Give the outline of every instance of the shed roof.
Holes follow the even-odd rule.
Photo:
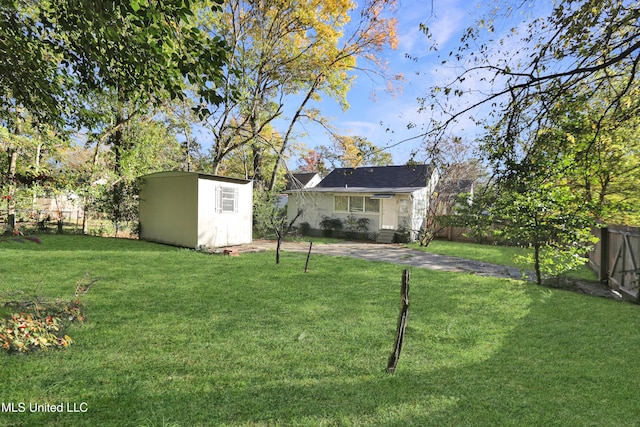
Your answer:
[[[241,184],[246,184],[252,181],[238,178],[227,177],[199,172],[177,171],[165,171],[161,172],[157,172],[139,177],[143,179],[148,178],[163,178],[186,176],[196,176],[200,179],[204,179]]]
[[[422,164],[420,165],[386,166],[370,167],[348,168],[338,168],[334,170],[318,184],[317,188],[349,188],[388,189],[401,188],[406,190],[426,187],[429,180],[433,172],[433,168],[427,165]]]

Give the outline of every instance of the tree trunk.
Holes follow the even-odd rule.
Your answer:
[[[279,264],[280,262],[280,251],[282,238],[282,234],[276,227],[275,230],[277,234],[277,238],[276,257],[276,264]]]
[[[88,220],[87,216],[88,214],[88,198],[86,193],[84,197],[83,210],[82,228],[82,232],[85,236],[89,233]]]
[[[40,163],[42,151],[42,145],[44,144],[38,143],[36,147],[36,154],[34,163],[35,169],[34,171],[37,177],[40,173]],[[32,201],[32,209],[35,213],[36,210],[37,204],[37,195],[35,186],[34,185],[32,196],[33,196]]]
[[[125,149],[125,142],[122,128],[125,122],[123,115],[119,107],[116,116],[116,130],[111,139],[112,146],[114,153],[114,172],[117,181],[112,188],[112,220],[114,224],[115,232],[115,237],[118,237],[119,225],[122,215],[123,193],[124,181],[120,179],[122,174],[122,156]]]
[[[318,75],[312,86],[310,88],[301,104],[299,106],[290,122],[286,133],[283,139],[281,148],[278,153],[278,156],[271,174],[271,178],[267,188],[270,192],[274,189],[279,169],[289,142],[290,137],[294,127],[302,115],[305,107],[317,89],[324,78],[324,75]]]
[[[401,308],[398,321],[397,332],[393,351],[388,361],[387,368],[387,372],[394,373],[396,369],[399,359],[403,344],[409,311],[409,289],[410,271],[409,269],[405,269],[402,276],[401,291]]]
[[[542,280],[540,266],[540,245],[537,241],[534,244],[534,262],[535,266],[536,282],[538,285],[542,285]]]
[[[16,188],[16,178],[17,166],[18,152],[16,148],[11,148],[9,154],[9,163],[8,176],[9,184],[7,204],[8,222],[8,226],[11,230],[15,229],[16,223],[15,224],[16,208],[15,196]]]
[[[265,187],[264,182],[264,177],[262,171],[262,153],[259,147],[254,146],[252,147],[253,157],[253,180],[255,181],[254,185],[258,183],[261,187]]]

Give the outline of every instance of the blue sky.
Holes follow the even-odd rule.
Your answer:
[[[392,95],[384,91],[386,83],[380,79],[374,80],[365,75],[357,75],[355,83],[348,95],[351,108],[344,112],[333,100],[325,99],[316,105],[340,133],[365,137],[379,147],[391,146],[388,151],[392,154],[395,165],[406,163],[413,151],[418,150],[417,161],[428,161],[425,154],[420,152],[421,138],[400,142],[420,135],[420,125],[428,121],[427,113],[419,114],[417,98],[426,96],[433,85],[440,85],[454,78],[459,71],[451,65],[442,66],[441,62],[458,44],[463,31],[474,24],[489,11],[497,7],[502,11],[509,2],[501,1],[433,0],[433,11],[430,0],[398,0],[397,12],[399,43],[397,50],[387,50],[385,54],[391,74],[402,73],[406,79],[400,92]],[[520,22],[523,16],[541,13],[540,4],[544,10],[552,5],[551,1],[527,2],[509,18],[496,21],[494,37],[500,37]],[[306,133],[297,139],[309,148],[331,143],[329,137],[319,126],[306,125],[298,127],[297,131]],[[477,133],[470,120],[462,120],[451,131],[471,142]],[[437,53],[429,48],[433,45],[420,29],[420,23],[426,23],[438,46]],[[486,89],[479,86],[478,82],[465,82],[471,88],[478,90]],[[408,123],[416,123],[418,127],[410,130],[406,128]],[[481,109],[474,114],[482,114],[488,112]],[[295,158],[288,163],[295,168]],[[372,92],[376,93],[376,100],[372,100]]]
[[[394,164],[403,164],[408,160],[411,152],[421,147],[420,138],[400,143],[419,134],[418,128],[407,130],[407,124],[411,122],[419,124],[425,122],[427,118],[419,114],[417,98],[426,96],[431,86],[442,82],[443,75],[437,71],[439,63],[438,54],[445,54],[456,45],[464,29],[473,24],[480,12],[477,8],[469,6],[468,0],[435,0],[432,13],[430,0],[399,0],[397,13],[399,45],[396,50],[386,50],[385,57],[391,74],[402,73],[405,79],[398,92],[393,94],[385,92],[386,82],[363,74],[357,75],[354,85],[348,95],[350,110],[344,111],[333,100],[325,99],[316,105],[340,133],[363,136],[379,147],[394,146],[388,150],[393,156]],[[331,142],[325,131],[317,126],[306,125],[298,129],[307,133],[299,140],[310,148]],[[421,22],[427,24],[439,47],[439,52],[430,51],[431,43],[420,29]]]
[[[396,50],[386,50],[383,55],[388,64],[388,74],[402,73],[405,79],[400,89],[393,94],[385,92],[386,82],[361,73],[356,75],[356,80],[347,97],[350,107],[346,112],[337,103],[328,97],[308,107],[317,108],[339,134],[364,137],[380,148],[389,147],[387,151],[393,155],[393,164],[405,164],[413,152],[417,152],[416,161],[429,161],[422,147],[424,142],[419,138],[421,127],[430,120],[426,113],[420,114],[418,98],[428,96],[430,88],[451,82],[461,71],[451,62],[443,66],[441,62],[456,48],[465,29],[476,25],[478,20],[495,9],[500,13],[494,24],[495,32],[490,36],[495,39],[503,38],[514,27],[522,24],[523,16],[547,14],[553,3],[547,0],[433,0],[433,10],[431,0],[397,0],[398,6],[395,15],[398,21],[397,30],[399,44]],[[320,145],[331,145],[331,138],[321,126],[307,123],[300,123],[296,126],[294,142],[312,149]],[[470,119],[463,119],[450,129],[452,134],[472,143],[477,133]],[[519,57],[508,54],[519,50],[517,38],[511,38],[502,45],[500,53],[496,48],[493,52],[510,61],[513,69]],[[285,117],[272,123],[284,135],[288,121],[299,104],[292,99],[287,110],[285,103]],[[464,82],[465,89],[478,93],[487,93],[491,89],[472,77]],[[196,138],[201,139],[205,149],[209,148],[208,137],[195,128]],[[514,12],[508,19],[502,15],[511,3],[518,5]],[[420,29],[420,24],[426,24],[434,38],[430,41]],[[296,168],[297,156],[287,162],[290,168]],[[487,108],[474,111],[477,116],[488,113]],[[433,42],[438,44],[438,52],[431,49]],[[407,129],[408,123],[414,123],[418,127]]]

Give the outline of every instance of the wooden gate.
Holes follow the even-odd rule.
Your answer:
[[[609,226],[604,228],[595,229],[593,233],[601,239],[590,256],[590,266],[598,273],[600,281],[608,284],[611,288],[620,291],[626,298],[640,303],[640,227]]]

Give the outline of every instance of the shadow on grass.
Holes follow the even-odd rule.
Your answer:
[[[383,372],[386,355],[379,357],[379,368],[361,367],[345,361],[344,365],[322,366],[321,357],[307,364],[308,372],[287,373],[288,360],[282,360],[282,369],[278,369],[278,352],[268,348],[263,353],[265,369],[260,375],[245,374],[239,361],[231,371],[225,363],[235,364],[211,348],[211,362],[205,371],[188,366],[193,362],[173,358],[170,352],[157,359],[138,360],[139,366],[114,366],[118,360],[104,360],[104,370],[121,370],[120,375],[103,376],[99,370],[76,367],[74,372],[62,373],[42,387],[51,390],[66,382],[65,387],[77,387],[90,408],[91,418],[113,421],[101,425],[162,425],[166,421],[184,426],[209,425],[369,425],[381,426],[410,425],[420,426],[467,425],[626,425],[640,416],[640,408],[627,402],[630,390],[637,390],[640,385],[634,366],[624,354],[637,354],[638,348],[621,348],[616,343],[628,342],[621,329],[611,331],[600,322],[605,320],[586,311],[557,317],[554,321],[566,323],[566,335],[548,336],[549,306],[557,303],[556,298],[532,289],[530,312],[500,345],[496,352],[481,361],[448,366],[441,360],[430,360],[423,354],[434,342],[412,342],[411,331],[407,335],[408,347],[402,356],[398,373],[392,376]],[[57,423],[61,425],[91,425],[94,421],[83,423],[84,414],[29,414],[29,422]],[[451,339],[461,351],[486,345],[484,340],[458,336]],[[164,372],[163,378],[154,377],[150,372]],[[246,366],[247,370],[254,371],[255,366]]]
[[[48,251],[107,251],[148,252],[167,252],[181,250],[180,248],[173,246],[131,239],[92,236],[68,234],[32,234],[41,240],[42,244],[36,244],[29,242],[21,243],[9,241],[0,242],[0,250],[4,249],[45,252]]]
[[[275,370],[256,377],[237,375],[242,380],[229,382],[216,377],[215,370],[197,379],[199,392],[184,394],[177,389],[146,391],[127,402],[140,411],[153,407],[161,408],[168,400],[185,409],[183,413],[165,415],[185,425],[334,425],[435,425],[626,425],[640,416],[640,407],[628,403],[629,392],[640,387],[633,360],[640,347],[638,339],[632,339],[633,348],[629,348],[629,330],[610,327],[610,310],[595,313],[586,297],[531,289],[526,292],[531,299],[528,313],[492,353],[483,360],[449,366],[442,360],[432,360],[424,354],[435,342],[428,340],[417,343],[410,330],[407,336],[408,346],[400,361],[399,373],[392,376],[383,372],[386,355],[381,355],[378,369],[357,366],[347,362],[342,367],[310,366],[311,375],[293,375]],[[471,351],[491,344],[468,333],[451,338],[459,351]],[[618,320],[626,319],[635,331],[640,324],[635,306],[619,305],[624,314]],[[272,363],[277,362],[278,352],[265,352],[264,357]],[[569,312],[556,309],[559,304],[569,303]],[[620,303],[600,301],[604,305]]]
[[[8,425],[179,425],[183,426],[300,425],[440,426],[445,425],[627,425],[640,418],[640,408],[628,402],[640,385],[635,362],[640,347],[638,306],[522,284],[459,274],[414,271],[412,279],[411,304],[405,344],[396,375],[383,372],[392,346],[397,313],[399,268],[317,256],[312,274],[296,273],[281,267],[266,269],[273,261],[268,253],[245,258],[260,268],[236,281],[247,266],[229,258],[214,262],[199,260],[203,282],[193,281],[163,299],[169,288],[160,288],[152,281],[114,283],[97,290],[92,322],[73,332],[79,344],[68,352],[54,353],[44,369],[42,359],[9,357],[0,375],[4,395],[12,399],[87,402],[89,412],[76,414],[8,414]],[[392,274],[390,283],[372,286]],[[301,262],[304,256],[292,256],[287,261]],[[276,286],[286,278],[287,287]]]

